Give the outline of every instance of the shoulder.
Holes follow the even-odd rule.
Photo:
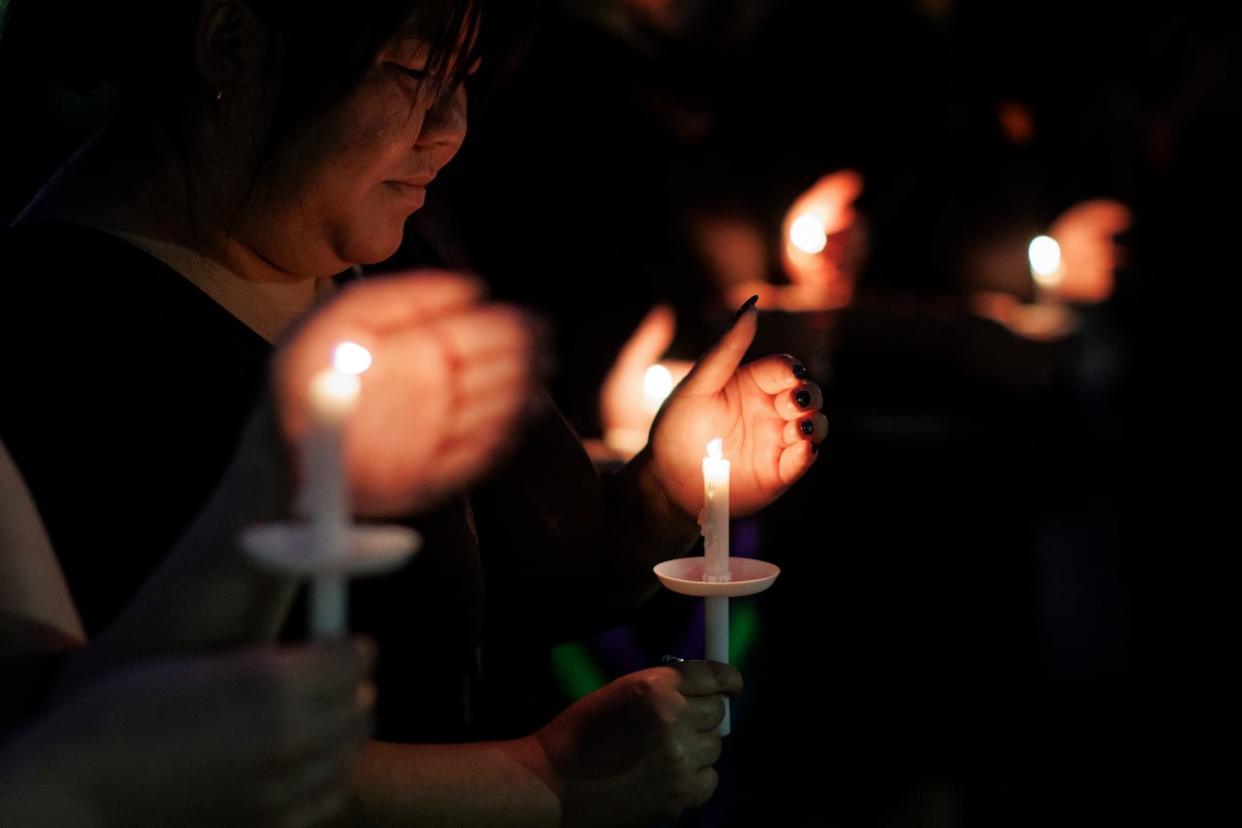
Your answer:
[[[270,347],[174,269],[146,251],[121,238],[95,228],[64,222],[43,221],[9,227],[0,237],[0,313],[7,329],[0,336],[8,338],[38,330],[44,334],[55,333],[62,342],[133,345],[148,343],[159,348],[177,350],[179,345],[210,349],[223,345],[232,354],[247,353],[263,361]]]
[[[78,224],[54,221],[40,221],[11,226],[0,233],[0,266],[7,280],[15,277],[34,276],[46,271],[64,271],[66,275],[86,275],[76,265],[83,265],[95,269],[117,264],[135,265],[147,271],[158,266],[167,269],[162,263],[122,239],[100,230]]]
[[[164,292],[185,287],[183,278],[162,262],[129,242],[104,231],[82,225],[64,222],[42,221],[12,226],[0,234],[0,277],[6,290],[36,297],[41,294],[64,297],[67,290],[92,294],[119,296],[157,291]]]

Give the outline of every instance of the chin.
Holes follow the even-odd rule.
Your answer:
[[[352,238],[344,250],[343,260],[352,263],[371,265],[384,261],[393,256],[399,249],[403,240],[404,224],[400,223],[388,231],[379,232],[373,227],[365,234]]]

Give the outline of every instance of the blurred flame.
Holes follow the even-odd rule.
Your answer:
[[[372,357],[369,351],[359,344],[347,341],[338,345],[334,352],[333,361],[334,370],[343,374],[356,376],[362,374],[371,366]]]
[[[707,443],[707,452],[709,457],[716,460],[722,459],[723,443],[722,438],[716,438]]]
[[[645,372],[643,384],[646,401],[652,409],[657,409],[672,392],[674,385],[672,375],[668,368],[660,364],[656,364],[649,367]]]
[[[1028,256],[1033,277],[1042,286],[1051,287],[1060,283],[1063,277],[1061,266],[1062,260],[1060,245],[1052,238],[1044,234],[1033,239],[1028,246]]]
[[[824,223],[818,218],[809,214],[804,214],[795,220],[790,228],[789,234],[791,243],[799,250],[808,254],[817,254],[823,251],[827,245],[827,236]]]

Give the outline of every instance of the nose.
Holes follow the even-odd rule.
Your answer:
[[[426,113],[422,130],[417,144],[432,151],[437,167],[442,167],[454,157],[464,142],[467,132],[468,99],[464,82],[451,94],[440,99]]]

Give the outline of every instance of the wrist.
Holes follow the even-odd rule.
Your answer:
[[[541,731],[529,736],[501,743],[501,749],[510,759],[540,781],[551,796],[534,798],[541,802],[538,808],[541,818],[539,822],[549,828],[561,828],[567,787],[566,781],[557,770],[552,760],[550,751]]]
[[[625,467],[622,473],[628,480],[644,514],[654,516],[670,530],[670,534],[679,538],[684,535],[692,540],[699,532],[697,516],[688,512],[680,506],[665,484],[649,442]]]

